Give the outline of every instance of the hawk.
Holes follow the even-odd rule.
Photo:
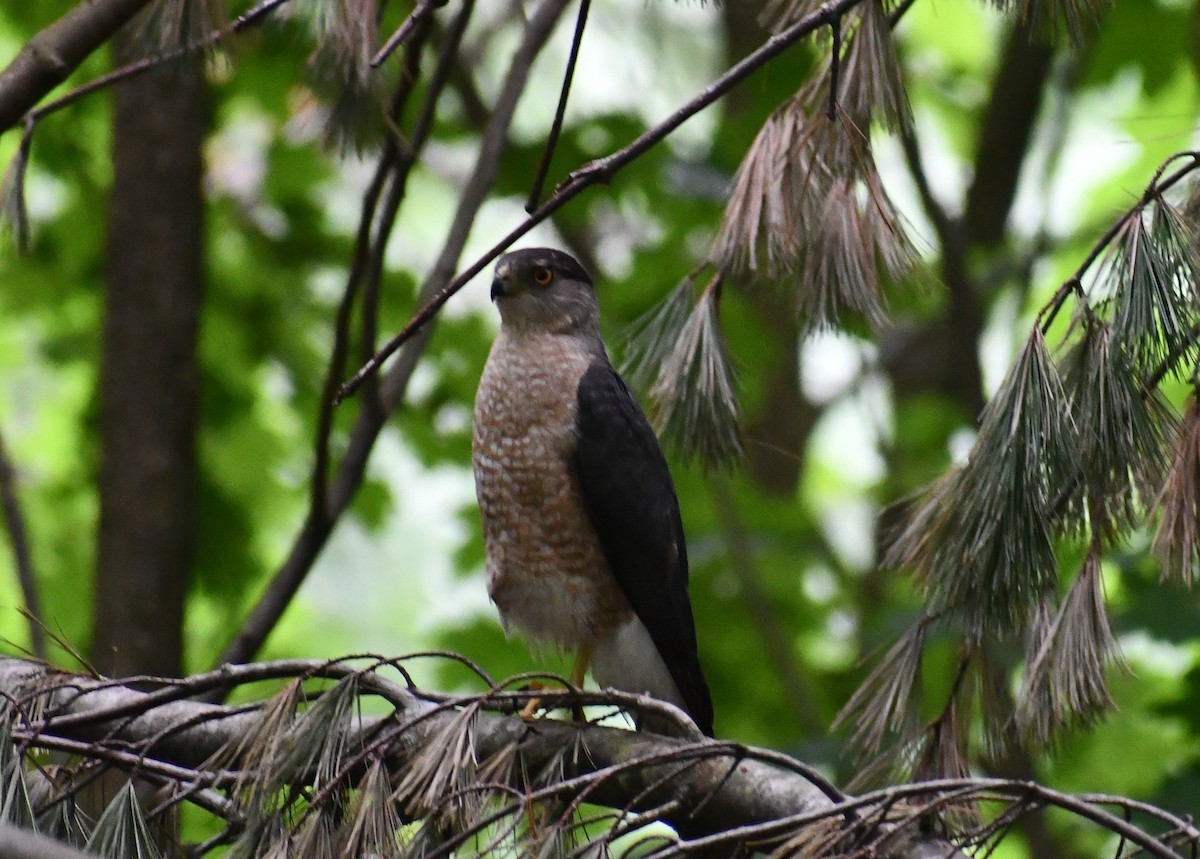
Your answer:
[[[580,686],[589,665],[599,686],[648,695],[683,708],[704,734],[712,736],[712,703],[699,661],[688,587],[688,564],[679,507],[669,470],[653,430],[626,384],[610,364],[600,335],[598,302],[591,277],[574,257],[555,249],[538,248],[513,251],[498,260],[490,293],[500,312],[501,328],[488,357],[474,405],[473,467],[485,541],[488,592],[507,631],[514,629],[530,640],[576,653],[572,680]]]

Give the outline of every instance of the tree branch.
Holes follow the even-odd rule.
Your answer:
[[[20,52],[0,74],[0,134],[9,129],[44,96],[65,80],[84,59],[113,36],[119,28],[150,2],[150,0],[89,0],[80,3],[56,21],[45,28],[27,42]]]
[[[546,145],[529,194],[525,208],[527,212],[532,212],[537,208],[565,117],[565,111],[590,7],[590,0],[580,0],[580,6],[577,15],[576,25],[566,66],[555,115],[547,138]]]
[[[2,435],[0,435],[0,502],[13,556],[14,563],[30,629],[30,647],[34,656],[44,660],[46,653],[46,642],[41,605],[36,576],[34,571],[26,524],[17,493],[15,469],[11,461]]]
[[[463,725],[462,714],[483,706],[507,706],[527,693],[507,693],[451,699],[451,705],[432,703],[375,675],[370,668],[356,670],[344,663],[315,664],[297,660],[243,667],[181,680],[163,680],[159,689],[147,693],[101,679],[60,673],[24,660],[0,657],[0,694],[15,704],[9,714],[26,746],[53,745],[61,739],[94,744],[98,758],[109,748],[125,753],[106,760],[136,770],[138,761],[161,762],[157,774],[175,773],[193,785],[226,785],[265,774],[237,770],[241,762],[228,754],[262,738],[266,709],[248,712],[177,698],[182,693],[194,694],[212,683],[234,685],[269,676],[357,675],[366,687],[400,693],[387,695],[397,712],[391,717],[349,716],[328,731],[345,734],[348,754],[372,744],[399,782],[424,752],[446,753],[445,740]],[[537,773],[558,765],[557,776],[532,790],[529,800],[585,798],[587,802],[634,812],[668,809],[665,817],[685,838],[719,840],[722,833],[745,828],[763,836],[796,831],[780,821],[802,819],[849,827],[871,826],[876,838],[889,838],[894,831],[911,828],[912,844],[935,844],[944,856],[961,855],[946,841],[915,836],[914,821],[873,822],[851,809],[871,804],[833,791],[803,765],[778,753],[711,740],[689,741],[592,725],[494,715],[480,711],[467,723],[475,767],[486,772],[489,762],[516,753],[521,762],[514,772]],[[634,698],[592,694],[579,699],[593,703]],[[910,847],[888,855],[919,856],[924,853]],[[222,760],[224,775],[211,770],[211,760]],[[302,781],[310,776],[299,771],[292,776]]]
[[[253,658],[286,609],[325,543],[336,521],[345,510],[363,478],[371,450],[387,418],[400,402],[418,359],[427,344],[431,330],[427,330],[408,347],[380,385],[380,407],[363,408],[358,415],[344,455],[326,494],[323,514],[310,513],[294,543],[291,552],[240,629],[219,658],[222,663],[240,663]],[[419,294],[419,300],[427,300],[453,273],[474,220],[494,181],[517,102],[524,89],[532,63],[544,45],[568,0],[545,0],[529,19],[522,43],[514,55],[488,125],[473,174],[463,190],[441,253]],[[386,242],[386,232],[376,240]]]
[[[370,60],[371,67],[375,68],[382,64],[411,34],[420,25],[431,15],[434,10],[447,4],[448,0],[420,0],[415,9]]]
[[[639,158],[667,137],[686,121],[716,101],[747,77],[807,35],[833,21],[863,0],[829,0],[818,9],[771,37],[757,49],[738,62],[692,99],[680,107],[661,123],[645,132],[622,149],[587,164],[572,173],[548,199],[488,251],[434,294],[429,299],[401,330],[343,385],[339,393],[339,403],[354,394],[368,375],[372,374],[403,345],[431,320],[448,300],[513,243],[592,185],[607,184],[618,171]]]
[[[60,97],[29,112],[27,116],[26,135],[32,133],[32,125],[46,116],[71,104],[95,92],[137,76],[165,63],[181,59],[192,53],[211,48],[229,37],[260,23],[277,8],[291,0],[261,0],[254,7],[240,15],[227,26],[206,36],[194,43],[130,62],[74,88]]]
[[[1030,809],[1054,806],[1109,831],[1158,859],[1175,859],[1174,845],[1200,845],[1200,830],[1187,819],[1142,802],[1109,795],[1067,794],[1027,780],[988,778],[943,779],[889,787],[855,797],[842,795],[807,766],[777,752],[708,739],[684,740],[587,724],[501,715],[538,692],[491,691],[473,696],[428,695],[392,682],[377,672],[384,665],[404,671],[402,661],[377,658],[359,668],[347,661],[284,660],[232,668],[180,680],[138,678],[143,691],[109,680],[61,673],[26,660],[0,656],[0,696],[10,701],[6,716],[22,750],[56,748],[181,786],[174,801],[188,800],[203,791],[199,804],[227,820],[260,813],[252,785],[260,783],[272,791],[322,782],[306,795],[295,829],[330,804],[345,813],[345,790],[361,787],[369,766],[387,766],[388,801],[402,804],[407,820],[435,817],[451,844],[511,814],[525,815],[537,803],[558,802],[566,810],[558,824],[568,828],[571,811],[584,801],[618,811],[604,819],[624,827],[656,819],[669,822],[683,840],[666,842],[653,856],[675,856],[710,848],[744,845],[796,853],[964,859],[956,844],[984,844]],[[355,678],[358,695],[381,695],[395,708],[391,716],[363,716],[358,705],[320,728],[321,735],[343,738],[335,762],[295,755],[296,730],[307,712],[292,713],[304,696],[296,682],[308,679]],[[221,707],[184,699],[214,685],[237,686],[267,678],[292,678],[282,697],[251,709]],[[953,836],[940,835],[937,821],[949,808],[982,800],[998,803],[999,827],[983,822]],[[456,832],[448,809],[463,800],[464,792],[484,792],[502,801],[487,806],[483,818]],[[555,696],[554,704],[670,707],[620,693],[565,694]],[[283,758],[262,758],[263,744],[278,746]],[[309,696],[308,712],[324,700]]]

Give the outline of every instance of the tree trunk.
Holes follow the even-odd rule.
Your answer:
[[[109,204],[106,295],[100,392],[101,459],[99,481],[100,511],[92,657],[98,670],[112,676],[145,673],[176,676],[182,672],[182,628],[184,601],[195,555],[197,478],[196,435],[198,387],[197,336],[203,281],[202,143],[209,122],[201,58],[191,58],[179,66],[152,71],[114,88],[113,183]],[[116,41],[116,61],[134,59],[136,49],[128,29]]]

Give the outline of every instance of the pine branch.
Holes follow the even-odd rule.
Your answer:
[[[44,618],[25,519],[18,495],[16,470],[9,456],[4,439],[0,434],[0,503],[13,557],[19,585],[30,630],[30,649],[35,657],[44,659],[46,655],[46,637],[42,624]]]
[[[371,58],[369,65],[373,68],[380,66],[399,47],[404,43],[424,20],[430,16],[437,9],[447,4],[448,0],[420,0],[414,10]]]
[[[168,49],[152,56],[131,62],[78,86],[60,97],[26,113],[26,136],[31,133],[33,125],[45,117],[91,94],[197,51],[208,49],[231,36],[259,24],[277,8],[291,0],[261,0],[256,5],[239,16],[228,25],[218,30],[206,33],[202,36],[179,47]],[[4,111],[5,83],[4,76],[8,70],[0,74],[0,111]],[[5,124],[0,112],[0,132],[15,124],[16,120]],[[27,44],[27,48],[43,35],[39,34]],[[95,3],[83,5],[99,6]]]
[[[339,402],[353,395],[367,376],[377,371],[380,366],[434,317],[446,302],[514,242],[544,221],[589,187],[610,182],[616,173],[660,143],[686,121],[716,101],[744,79],[809,34],[830,24],[832,20],[864,0],[832,0],[816,11],[776,34],[664,120],[624,147],[603,158],[590,162],[570,174],[548,199],[482,256],[435,292],[413,316],[405,326],[348,380],[343,384],[339,392]]]
[[[583,802],[615,810],[588,818],[591,838],[618,821],[622,832],[659,819],[671,824],[678,833],[647,855],[673,856],[748,844],[789,855],[858,853],[896,857],[964,859],[956,845],[982,844],[1027,810],[1054,806],[1109,831],[1153,857],[1174,859],[1174,849],[1200,846],[1200,830],[1188,820],[1143,802],[1099,794],[1068,795],[1027,780],[984,778],[941,779],[885,788],[855,797],[844,795],[811,768],[780,753],[721,741],[676,739],[585,724],[518,718],[510,713],[535,692],[448,696],[422,692],[388,680],[378,669],[389,665],[403,672],[403,661],[373,657],[365,664],[292,660],[236,667],[180,680],[140,678],[119,682],[61,673],[27,660],[0,657],[0,695],[9,702],[0,721],[0,755],[9,755],[0,775],[6,793],[25,776],[20,757],[37,749],[61,749],[86,761],[114,766],[181,789],[161,809],[189,800],[236,824],[193,853],[233,841],[229,856],[287,855],[300,857],[342,855],[346,844],[393,844],[402,824],[409,848],[430,857],[487,845],[503,848],[519,835],[519,821],[547,802],[565,803],[562,814],[520,845],[548,844],[575,829],[570,821]],[[246,708],[219,707],[185,699],[215,685],[237,686],[270,677],[291,679],[279,696]],[[993,803],[998,824],[960,822],[957,835],[943,834],[935,819],[986,798]],[[567,694],[552,702],[631,707],[651,705],[647,699],[618,693]],[[390,716],[364,716],[356,702],[364,693],[383,697],[395,710]],[[304,681],[342,678],[315,698],[301,692]],[[138,825],[130,805],[110,822],[114,827]],[[1134,814],[1153,824],[1159,835],[1133,820]],[[38,794],[38,802],[55,801],[53,794]]]
[[[244,786],[268,777],[272,803],[287,795],[287,784],[310,784],[330,771],[323,761],[349,763],[351,749],[370,749],[370,762],[360,769],[344,766],[335,771],[352,787],[362,787],[384,762],[398,791],[388,794],[393,799],[423,795],[436,807],[468,797],[463,791],[503,785],[503,772],[543,773],[527,797],[531,802],[585,795],[587,802],[635,812],[668,809],[666,817],[686,839],[720,838],[731,827],[763,827],[764,834],[794,830],[777,822],[805,818],[839,820],[872,838],[893,838],[902,831],[912,843],[894,856],[921,856],[933,848],[957,856],[948,843],[915,833],[916,821],[890,820],[866,829],[848,799],[808,768],[778,753],[709,740],[681,740],[591,725],[494,715],[495,708],[508,708],[530,693],[466,696],[438,705],[391,683],[368,667],[356,669],[346,663],[277,662],[237,668],[181,680],[161,680],[162,689],[147,693],[105,680],[57,673],[25,660],[0,657],[0,693],[16,704],[7,717],[15,720],[24,747],[51,746],[60,739],[93,744],[99,753],[111,747],[128,756],[110,761],[137,769],[137,759],[194,771],[195,778],[231,791],[233,800],[243,808]],[[336,689],[349,690],[344,681],[295,718],[299,698],[293,690],[277,703],[248,712],[179,699],[180,692],[193,694],[217,682],[232,685],[269,676],[313,677],[332,673],[386,695],[397,711],[392,717],[363,716]],[[305,712],[322,737],[337,737],[337,751],[324,739],[322,749],[303,748]],[[636,696],[578,695],[582,701],[633,703]],[[309,795],[310,810],[335,796],[318,791]],[[496,768],[497,761],[520,760],[517,769]],[[458,788],[443,780],[452,765]],[[322,700],[337,701],[327,712],[319,710]],[[220,761],[220,770],[207,777],[211,761]]]

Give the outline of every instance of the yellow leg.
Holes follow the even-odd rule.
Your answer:
[[[592,649],[590,644],[585,642],[579,646],[570,679],[572,683],[575,687],[580,689],[584,686],[585,678],[590,662],[592,654]]]
[[[541,706],[541,698],[531,698],[522,709],[519,715],[524,721],[532,721],[535,717],[536,712]],[[548,688],[545,684],[535,681],[529,684],[527,688],[532,689],[541,689]]]
[[[583,688],[592,652],[590,643],[579,645],[570,678],[572,685],[578,689]],[[521,710],[520,717],[527,721],[533,720],[537,711],[542,705],[542,698],[533,698]],[[574,719],[581,722],[586,720],[581,707],[575,705],[572,709]],[[530,688],[548,688],[543,684],[535,682],[530,684]]]
[[[592,654],[591,644],[585,642],[579,646],[570,679],[572,684],[578,689],[582,690],[584,685],[586,675]],[[581,706],[572,707],[572,718],[577,722],[586,722],[586,717]]]

